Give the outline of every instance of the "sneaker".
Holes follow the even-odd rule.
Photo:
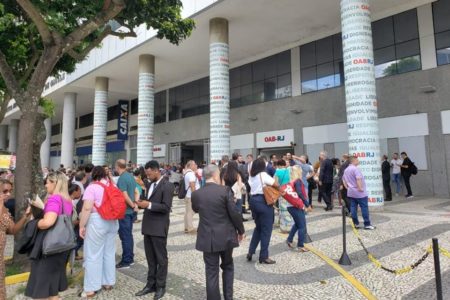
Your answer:
[[[370,226],[365,226],[364,229],[367,230],[374,230],[377,228],[375,226],[369,225]]]
[[[359,230],[360,228],[361,230],[361,226],[359,225],[355,225],[355,229]]]
[[[405,197],[407,198],[405,199],[410,199],[415,197],[413,195],[409,195]]]
[[[130,268],[130,264],[126,264],[122,262],[121,262],[116,265],[116,269],[128,269]]]

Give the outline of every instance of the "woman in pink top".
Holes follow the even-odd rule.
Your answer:
[[[58,293],[67,289],[68,286],[66,274],[66,266],[70,251],[47,256],[42,256],[38,259],[31,261],[31,270],[29,279],[26,290],[25,295],[34,299],[45,299],[54,300],[59,299]],[[44,211],[44,217],[38,221],[37,226],[39,230],[46,230],[52,227],[56,222],[58,216],[63,214],[72,215],[72,202],[68,192],[68,184],[67,177],[61,172],[55,173],[50,173],[47,177],[45,186],[48,194],[45,204]]]

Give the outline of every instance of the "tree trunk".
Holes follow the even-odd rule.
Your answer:
[[[35,193],[36,184],[37,182],[35,178],[38,176],[42,176],[40,171],[36,171],[40,164],[40,162],[36,168],[35,160],[33,158],[37,148],[37,153],[39,150],[37,144],[39,136],[37,130],[43,127],[42,122],[44,122],[37,111],[37,107],[26,109],[22,109],[22,115],[20,121],[18,136],[17,161],[15,175],[15,207],[16,221],[23,215],[24,211],[28,205],[26,196]],[[18,254],[14,246],[14,262],[23,262],[24,256]],[[17,241],[21,239],[22,234],[18,233],[15,238],[15,245],[17,245]]]

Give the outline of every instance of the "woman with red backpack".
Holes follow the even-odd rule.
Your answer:
[[[116,279],[115,257],[116,251],[116,245],[115,241],[119,226],[117,220],[104,215],[103,210],[106,202],[111,201],[109,190],[114,187],[114,183],[109,180],[104,168],[100,166],[95,166],[92,171],[92,181],[85,191],[83,198],[83,207],[80,219],[80,235],[84,240],[84,266],[85,270],[84,283],[84,291],[79,295],[84,298],[93,298],[101,289],[110,290],[115,285]],[[125,208],[125,204],[123,204],[123,211]]]
[[[302,181],[302,169],[297,165],[290,168],[290,182],[284,186],[282,186],[282,191],[283,197],[288,201],[287,209],[294,221],[294,224],[291,229],[286,242],[289,248],[294,248],[293,239],[296,233],[298,232],[298,237],[297,248],[299,252],[308,252],[309,250],[304,247],[304,243],[306,234],[306,225],[305,210],[309,205],[304,185]]]

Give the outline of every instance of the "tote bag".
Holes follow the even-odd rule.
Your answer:
[[[64,252],[76,248],[76,238],[71,219],[72,218],[64,213],[64,204],[61,196],[61,214],[57,218],[56,222],[51,228],[47,230],[45,237],[43,241],[43,246],[42,250],[43,254],[47,256]]]

